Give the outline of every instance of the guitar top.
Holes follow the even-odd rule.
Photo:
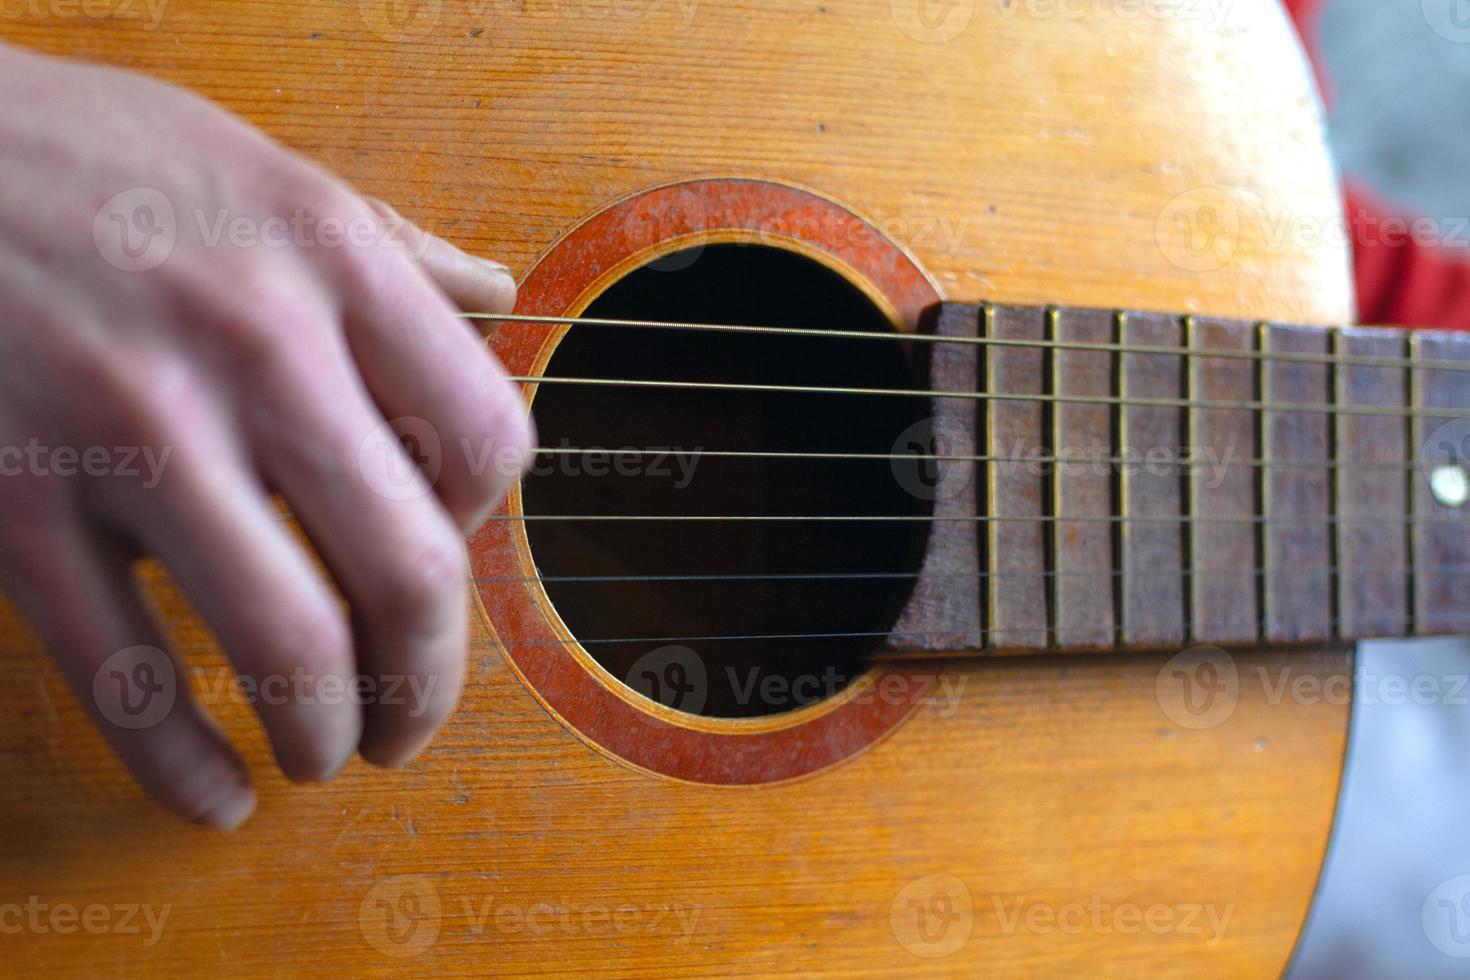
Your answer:
[[[51,974],[692,975],[1280,975],[1302,927],[1331,829],[1350,706],[1341,698],[1281,694],[1346,682],[1355,638],[1459,632],[1470,589],[1461,499],[1467,345],[1447,336],[1318,329],[1354,320],[1338,190],[1306,64],[1276,0],[1146,6],[902,0],[270,2],[192,2],[6,18],[0,35],[31,49],[120,64],[199,90],[466,250],[507,260],[522,285],[515,314],[477,319],[536,416],[542,455],[468,548],[476,602],[464,702],[433,745],[401,772],[354,763],[329,785],[295,788],[275,773],[251,705],[204,626],[161,570],[146,577],[191,673],[188,682],[259,776],[260,811],[232,836],[177,828],[133,787],[18,616],[0,611],[13,682],[0,690],[0,924],[8,971]],[[415,435],[414,457],[481,450]],[[144,704],[123,674],[119,711]]]

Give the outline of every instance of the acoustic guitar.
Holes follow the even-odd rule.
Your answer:
[[[1047,0],[312,0],[100,2],[7,10],[0,33],[29,48],[125,65],[201,91],[462,247],[509,261],[523,284],[513,316],[480,318],[490,348],[521,382],[542,436],[537,464],[468,547],[477,603],[464,704],[431,748],[404,772],[354,765],[325,787],[286,784],[211,637],[160,570],[144,569],[199,693],[253,766],[262,800],[254,819],[232,836],[177,826],[134,788],[21,621],[0,613],[9,682],[0,689],[0,949],[10,975],[911,975],[1272,976],[1288,967],[1329,841],[1350,711],[1354,639],[1465,632],[1470,608],[1464,454],[1470,447],[1470,343],[1447,334],[1328,328],[1354,319],[1337,184],[1308,70],[1277,0],[1052,3]]]

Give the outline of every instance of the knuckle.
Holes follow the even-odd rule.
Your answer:
[[[304,159],[292,156],[286,159],[270,176],[269,182],[261,191],[269,195],[277,212],[286,215],[301,214],[316,218],[331,216],[349,217],[364,210],[366,206],[361,198],[330,174]]]
[[[256,287],[245,292],[250,298],[249,309],[230,317],[223,325],[222,334],[227,360],[226,370],[237,380],[249,384],[272,384],[279,380],[294,361],[300,337],[311,328],[299,309],[293,309],[292,301],[279,297],[271,287]]]
[[[351,631],[345,615],[330,601],[325,600],[304,605],[291,615],[267,626],[261,639],[262,654],[260,661],[269,673],[286,674],[298,669],[307,675],[318,677],[345,671],[351,661]]]
[[[373,601],[379,614],[396,625],[420,633],[438,633],[454,621],[450,618],[459,612],[465,592],[464,554],[463,547],[457,536],[447,530],[434,533],[418,544],[409,558],[386,570]]]

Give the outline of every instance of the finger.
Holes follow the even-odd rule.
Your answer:
[[[283,428],[256,432],[257,456],[268,480],[286,496],[352,607],[359,668],[364,674],[365,727],[359,750],[370,763],[400,766],[417,754],[456,705],[463,681],[467,628],[468,586],[463,540],[426,481],[371,401],[339,338],[326,336],[310,358],[312,377],[265,394]]]
[[[386,417],[421,419],[440,447],[430,477],[442,503],[465,533],[477,528],[527,463],[533,436],[526,404],[474,330],[452,309],[447,300],[401,249],[359,249],[353,256],[352,287],[346,291],[346,331],[351,352],[373,399]]]
[[[194,419],[187,439],[178,440],[156,489],[135,494],[123,519],[142,544],[165,563],[193,604],[215,632],[239,673],[251,683],[255,708],[264,725],[283,773],[295,782],[330,779],[351,758],[361,733],[361,711],[348,694],[353,673],[352,645],[346,615],[300,544],[289,534],[259,482],[232,448],[232,438],[205,419]]]
[[[50,526],[44,535],[6,535],[5,589],[36,630],[101,733],[147,793],[168,810],[185,819],[213,829],[232,830],[244,822],[255,808],[255,796],[244,764],[215,725],[193,700],[179,666],[141,595],[123,547],[73,519]]]
[[[384,223],[387,233],[409,250],[433,281],[455,305],[465,312],[505,314],[514,311],[517,286],[510,270],[501,263],[468,254],[443,239],[423,231],[382,200],[367,198],[368,202]]]

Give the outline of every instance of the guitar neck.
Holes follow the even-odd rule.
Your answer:
[[[1187,645],[1287,645],[1470,632],[1470,505],[1466,505],[1466,454],[1470,452],[1470,335],[1354,327],[1333,329],[1117,311],[947,304],[936,311],[931,347],[934,429],[935,522],[923,574],[899,624],[894,650],[1016,653],[1051,650],[1177,649]],[[951,586],[969,574],[981,585],[973,592]]]

